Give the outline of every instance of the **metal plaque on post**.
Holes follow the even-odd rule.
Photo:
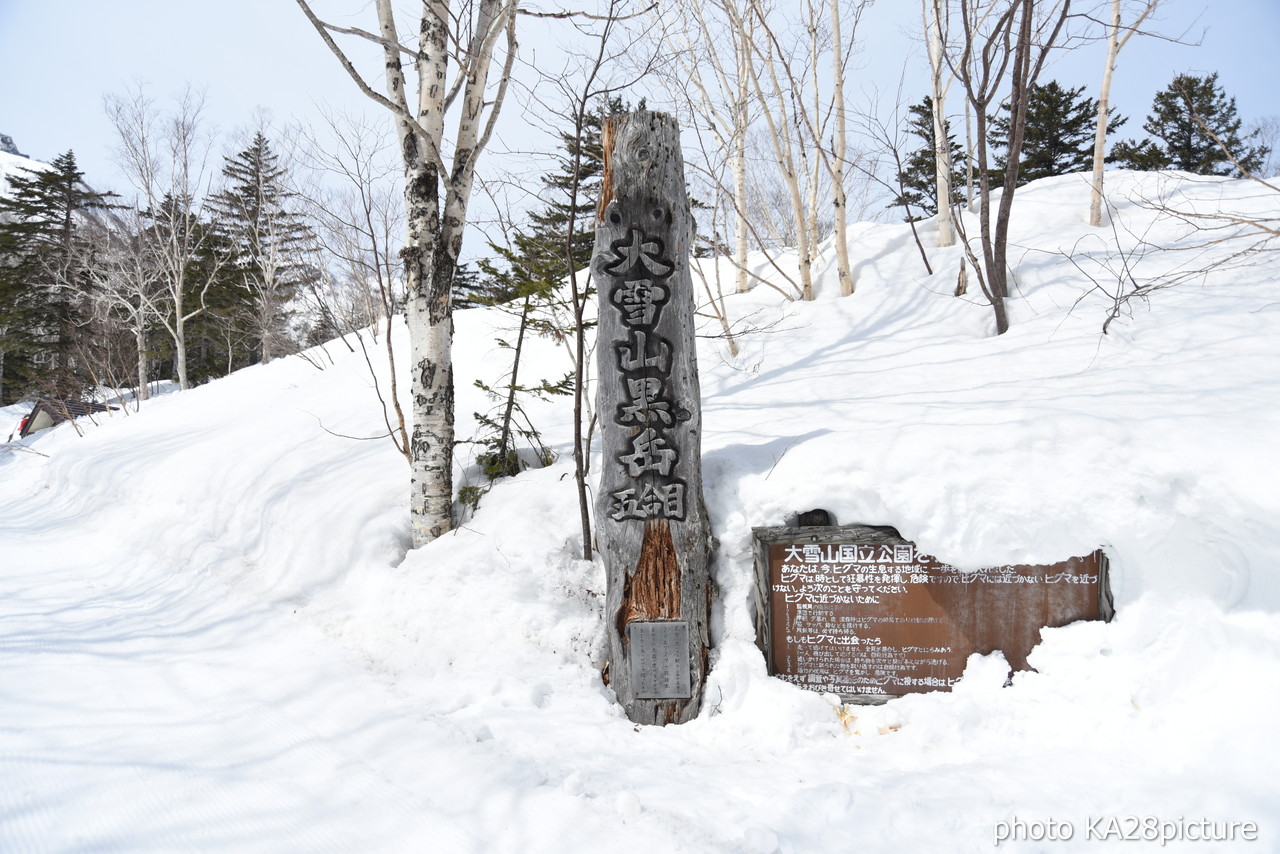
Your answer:
[[[1103,551],[1049,565],[1009,565],[964,571],[921,552],[891,528],[847,527],[757,529],[757,635],[772,675],[809,689],[840,694],[848,702],[874,702],[902,694],[950,688],[963,673],[969,654],[1002,651],[1013,670],[1028,670],[1027,656],[1041,638],[1041,628],[1062,626],[1080,620],[1109,620],[1113,612]]]
[[[641,699],[688,699],[691,695],[689,631],[686,621],[645,621],[628,624],[628,642],[632,689],[635,697]]]

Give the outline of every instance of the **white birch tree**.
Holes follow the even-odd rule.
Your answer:
[[[295,1],[360,90],[393,114],[405,178],[406,238],[402,256],[408,295],[406,318],[410,333],[412,373],[410,459],[411,477],[410,500],[412,542],[419,548],[452,528],[454,411],[451,290],[464,235],[477,160],[490,139],[505,96],[515,57],[517,0],[477,0],[456,4],[446,0],[421,0],[415,48],[400,42],[391,0],[375,0],[378,33],[321,22],[306,0]],[[336,42],[336,34],[371,41],[382,48],[385,94],[379,93]],[[505,61],[494,77],[492,68],[500,39],[505,42]],[[445,132],[449,115],[453,118],[452,132]]]
[[[832,132],[832,156],[829,162],[833,192],[838,276],[841,296],[851,295],[856,290],[848,250],[848,198],[845,180],[845,167],[848,154],[847,131],[847,118],[845,104],[845,73],[848,57],[844,43],[842,13],[840,0],[830,0],[830,20],[832,36],[832,101],[834,124]],[[855,23],[865,7],[866,3],[856,6]]]
[[[146,226],[137,211],[132,211],[125,222],[126,228],[113,236],[99,264],[92,269],[91,277],[95,287],[91,294],[100,314],[126,328],[132,336],[136,353],[137,400],[148,400],[150,396],[148,330],[164,317],[164,267],[145,233]]]
[[[1110,88],[1119,53],[1142,24],[1160,4],[1161,0],[1146,0],[1131,24],[1121,25],[1122,0],[1111,0],[1111,14],[1107,29],[1107,51],[1098,101],[1098,111],[1092,167],[1092,190],[1089,215],[1090,224],[1096,227],[1102,224],[1101,214],[1103,198],[1105,149],[1107,133]]]
[[[721,155],[729,164],[732,187],[729,195],[734,218],[734,240],[733,263],[736,270],[735,287],[737,292],[746,292],[752,287],[746,260],[749,248],[747,140],[752,99],[748,64],[752,61],[751,41],[754,37],[754,18],[742,14],[739,0],[684,0],[662,14],[675,15],[671,38],[677,43],[677,67],[688,87],[674,89],[685,93],[689,107],[698,118],[697,128],[709,130]]]
[[[749,68],[753,88],[772,140],[775,156],[795,213],[802,299],[813,299],[811,267],[820,238],[818,202],[822,185],[828,182],[832,200],[837,269],[841,295],[853,294],[854,284],[847,248],[847,194],[844,169],[849,164],[844,96],[845,70],[856,41],[852,35],[869,0],[806,0],[797,22],[807,35],[807,52],[791,51],[771,9],[759,0],[749,0],[749,10],[760,36],[751,41],[756,59]],[[820,83],[820,69],[829,60],[831,77],[829,92]],[[757,65],[765,69],[768,87],[763,86]],[[851,22],[849,38],[844,38],[844,22]],[[802,198],[801,177],[805,180],[808,199]]]
[[[118,134],[117,160],[138,194],[137,201],[150,224],[141,233],[150,254],[162,270],[161,300],[165,308],[157,317],[174,345],[175,370],[181,390],[190,388],[187,364],[187,324],[205,311],[204,297],[219,275],[222,258],[208,250],[216,238],[202,220],[201,201],[209,186],[207,168],[210,144],[202,129],[203,96],[189,87],[176,99],[172,112],[164,116],[140,88],[125,96],[110,95],[106,99],[106,111]]]
[[[922,8],[926,33],[926,42],[930,71],[935,164],[936,197],[938,201],[937,223],[938,227],[937,246],[948,247],[954,244],[955,238],[950,200],[952,196],[951,179],[953,167],[946,129],[945,98],[949,84],[945,72],[943,21],[945,16],[942,6],[944,0],[922,0]]]
[[[397,355],[391,333],[392,320],[405,303],[398,253],[405,231],[403,196],[399,184],[401,168],[391,128],[371,117],[321,111],[323,128],[298,127],[292,136],[298,141],[296,156],[306,175],[300,194],[315,222],[323,269],[321,279],[309,287],[308,302],[334,334],[352,335],[362,354],[388,435],[397,451],[409,462],[409,431],[398,391]],[[365,329],[384,356],[389,380],[385,395],[375,361],[381,358],[365,344]]]

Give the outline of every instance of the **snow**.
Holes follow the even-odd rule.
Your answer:
[[[992,851],[997,822],[1071,822],[1072,842],[1003,842],[1001,851],[1095,850],[1087,822],[1104,817],[1256,822],[1259,842],[1168,842],[1167,851],[1279,850],[1280,562],[1280,305],[1272,292],[1274,264],[1224,261],[1251,238],[1211,246],[1184,221],[1154,215],[1145,199],[1170,198],[1188,210],[1275,214],[1277,199],[1244,182],[1109,172],[1115,229],[1084,226],[1088,189],[1081,175],[1045,180],[1018,191],[1013,238],[1017,280],[1010,332],[995,338],[989,305],[954,295],[959,251],[933,249],[928,277],[905,225],[858,225],[852,243],[858,294],[839,300],[830,263],[822,263],[816,303],[787,303],[768,287],[726,300],[733,321],[749,320],[736,358],[715,338],[701,341],[706,495],[718,543],[709,704],[692,724],[640,729],[626,720],[601,682],[603,569],[578,559],[576,501],[569,462],[570,408],[563,399],[529,408],[560,461],[496,484],[458,531],[421,550],[408,551],[405,464],[387,439],[354,440],[386,432],[363,358],[340,342],[100,419],[80,437],[67,426],[41,432],[0,458],[0,844],[4,852],[569,852],[601,850],[697,852]],[[878,707],[850,707],[768,677],[753,640],[751,529],[820,506],[844,523],[888,524],[956,566],[1055,561],[1103,546],[1111,558],[1117,618],[1051,630],[1009,688],[1001,655],[975,656],[954,692],[913,695]],[[487,402],[471,381],[496,379],[508,352],[493,345],[494,316],[477,310],[456,318],[460,435]],[[1089,277],[1113,286],[1123,249],[1141,281],[1180,269],[1205,271],[1134,305],[1100,335],[1108,304]],[[554,341],[533,342],[529,376],[561,377],[570,361]],[[467,448],[458,448],[459,485],[474,481]]]
[[[30,172],[46,170],[50,168],[47,164],[24,156],[11,154],[0,150],[0,187],[5,191],[9,190],[7,180],[10,176],[25,177],[30,177]]]
[[[22,418],[30,412],[32,408],[30,404],[16,404],[0,407],[0,437],[6,440],[12,436],[16,436]]]

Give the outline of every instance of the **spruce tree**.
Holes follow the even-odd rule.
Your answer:
[[[304,260],[304,249],[314,241],[313,233],[296,206],[296,195],[288,190],[288,172],[262,132],[258,132],[247,148],[225,159],[222,173],[227,182],[226,189],[212,197],[209,207],[214,211],[216,227],[233,252],[235,272],[254,309],[252,336],[262,361],[267,362],[285,348],[289,303],[300,288],[317,281],[318,271]]]
[[[1155,139],[1138,142],[1127,140],[1114,146],[1111,159],[1121,166],[1142,170],[1175,169],[1202,175],[1239,176],[1243,170],[1254,172],[1260,168],[1269,150],[1265,146],[1249,144],[1258,138],[1258,131],[1241,135],[1242,122],[1237,113],[1235,97],[1226,97],[1215,73],[1204,76],[1178,74],[1170,84],[1155,96],[1151,112],[1144,123],[1143,129]],[[1223,150],[1224,145],[1239,164],[1238,169]]]
[[[555,156],[557,170],[541,177],[545,208],[529,214],[529,226],[513,233],[509,246],[488,244],[497,258],[482,260],[479,265],[490,302],[504,302],[521,297],[527,293],[548,292],[558,287],[573,269],[582,269],[589,265],[594,242],[593,220],[600,193],[600,178],[603,168],[602,128],[605,118],[627,112],[631,108],[615,97],[586,115],[581,139],[569,131],[560,133],[561,149]],[[575,179],[573,167],[578,162],[578,196],[576,201],[569,198]],[[575,223],[573,234],[567,233],[571,212]]]
[[[909,221],[927,218],[937,214],[936,152],[934,131],[932,98],[926,95],[922,102],[909,107],[908,132],[922,140],[923,144],[906,157],[896,177],[901,191],[887,207],[903,207],[906,212],[904,220]],[[962,199],[964,176],[960,169],[964,156],[963,150],[955,140],[948,121],[944,125],[951,154],[952,172],[950,184],[952,192],[951,205],[958,204]]]
[[[568,131],[561,133],[561,148],[555,156],[558,169],[542,177],[544,208],[529,215],[529,226],[511,234],[510,245],[488,244],[496,257],[480,260],[479,302],[502,307],[516,320],[515,341],[499,340],[499,345],[513,350],[512,368],[503,384],[476,383],[496,401],[492,413],[475,415],[487,435],[477,441],[487,449],[476,458],[489,478],[518,473],[522,465],[515,451],[515,439],[520,436],[545,457],[537,431],[526,417],[521,425],[521,397],[570,393],[571,374],[552,384],[544,380],[533,386],[521,380],[519,373],[524,341],[532,334],[568,337],[573,329],[566,319],[571,313],[560,293],[570,272],[588,267],[594,247],[594,216],[598,204],[603,166],[602,130],[605,119],[631,109],[618,98],[599,103],[596,109],[586,114],[581,135]]]
[[[503,293],[495,290],[492,275],[487,275],[483,280],[480,273],[470,264],[460,263],[455,270],[452,299],[455,310],[468,309],[491,305],[502,300]]]
[[[1069,89],[1052,80],[1045,84],[1033,86],[1029,96],[1023,143],[1018,173],[1018,185],[1038,179],[1091,169],[1099,102],[1084,95],[1085,86]],[[1007,103],[1001,113],[991,119],[989,136],[992,146],[1007,151],[1010,122]],[[996,156],[993,181],[1002,183],[1007,161],[1006,153]],[[1108,119],[1108,127],[1113,130],[1123,125],[1127,118],[1111,112]]]
[[[236,257],[237,248],[222,230],[213,223],[200,219],[194,225],[201,233],[197,235],[186,279],[199,291],[190,294],[191,304],[203,304],[204,310],[191,319],[187,331],[187,366],[189,375],[197,382],[220,377],[257,362],[261,356],[257,304],[253,291],[245,287],[244,270],[235,263],[227,263],[226,259]]]
[[[86,341],[78,332],[87,325],[88,270],[95,248],[92,238],[98,213],[112,206],[113,193],[94,192],[86,184],[70,150],[55,159],[48,170],[24,170],[27,174],[10,175],[8,195],[0,197],[0,375],[0,402],[12,401],[35,391],[58,397],[76,397],[91,384],[90,367],[82,353]]]

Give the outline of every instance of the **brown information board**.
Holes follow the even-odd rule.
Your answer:
[[[808,689],[839,694],[850,699],[886,697],[931,690],[947,690],[961,677],[969,654],[1001,650],[1013,669],[1027,669],[1027,655],[1039,641],[1041,628],[1112,616],[1103,552],[1043,566],[1004,566],[965,572],[924,554],[890,528],[851,526],[842,528],[756,529],[763,616],[758,631],[773,674]]]

